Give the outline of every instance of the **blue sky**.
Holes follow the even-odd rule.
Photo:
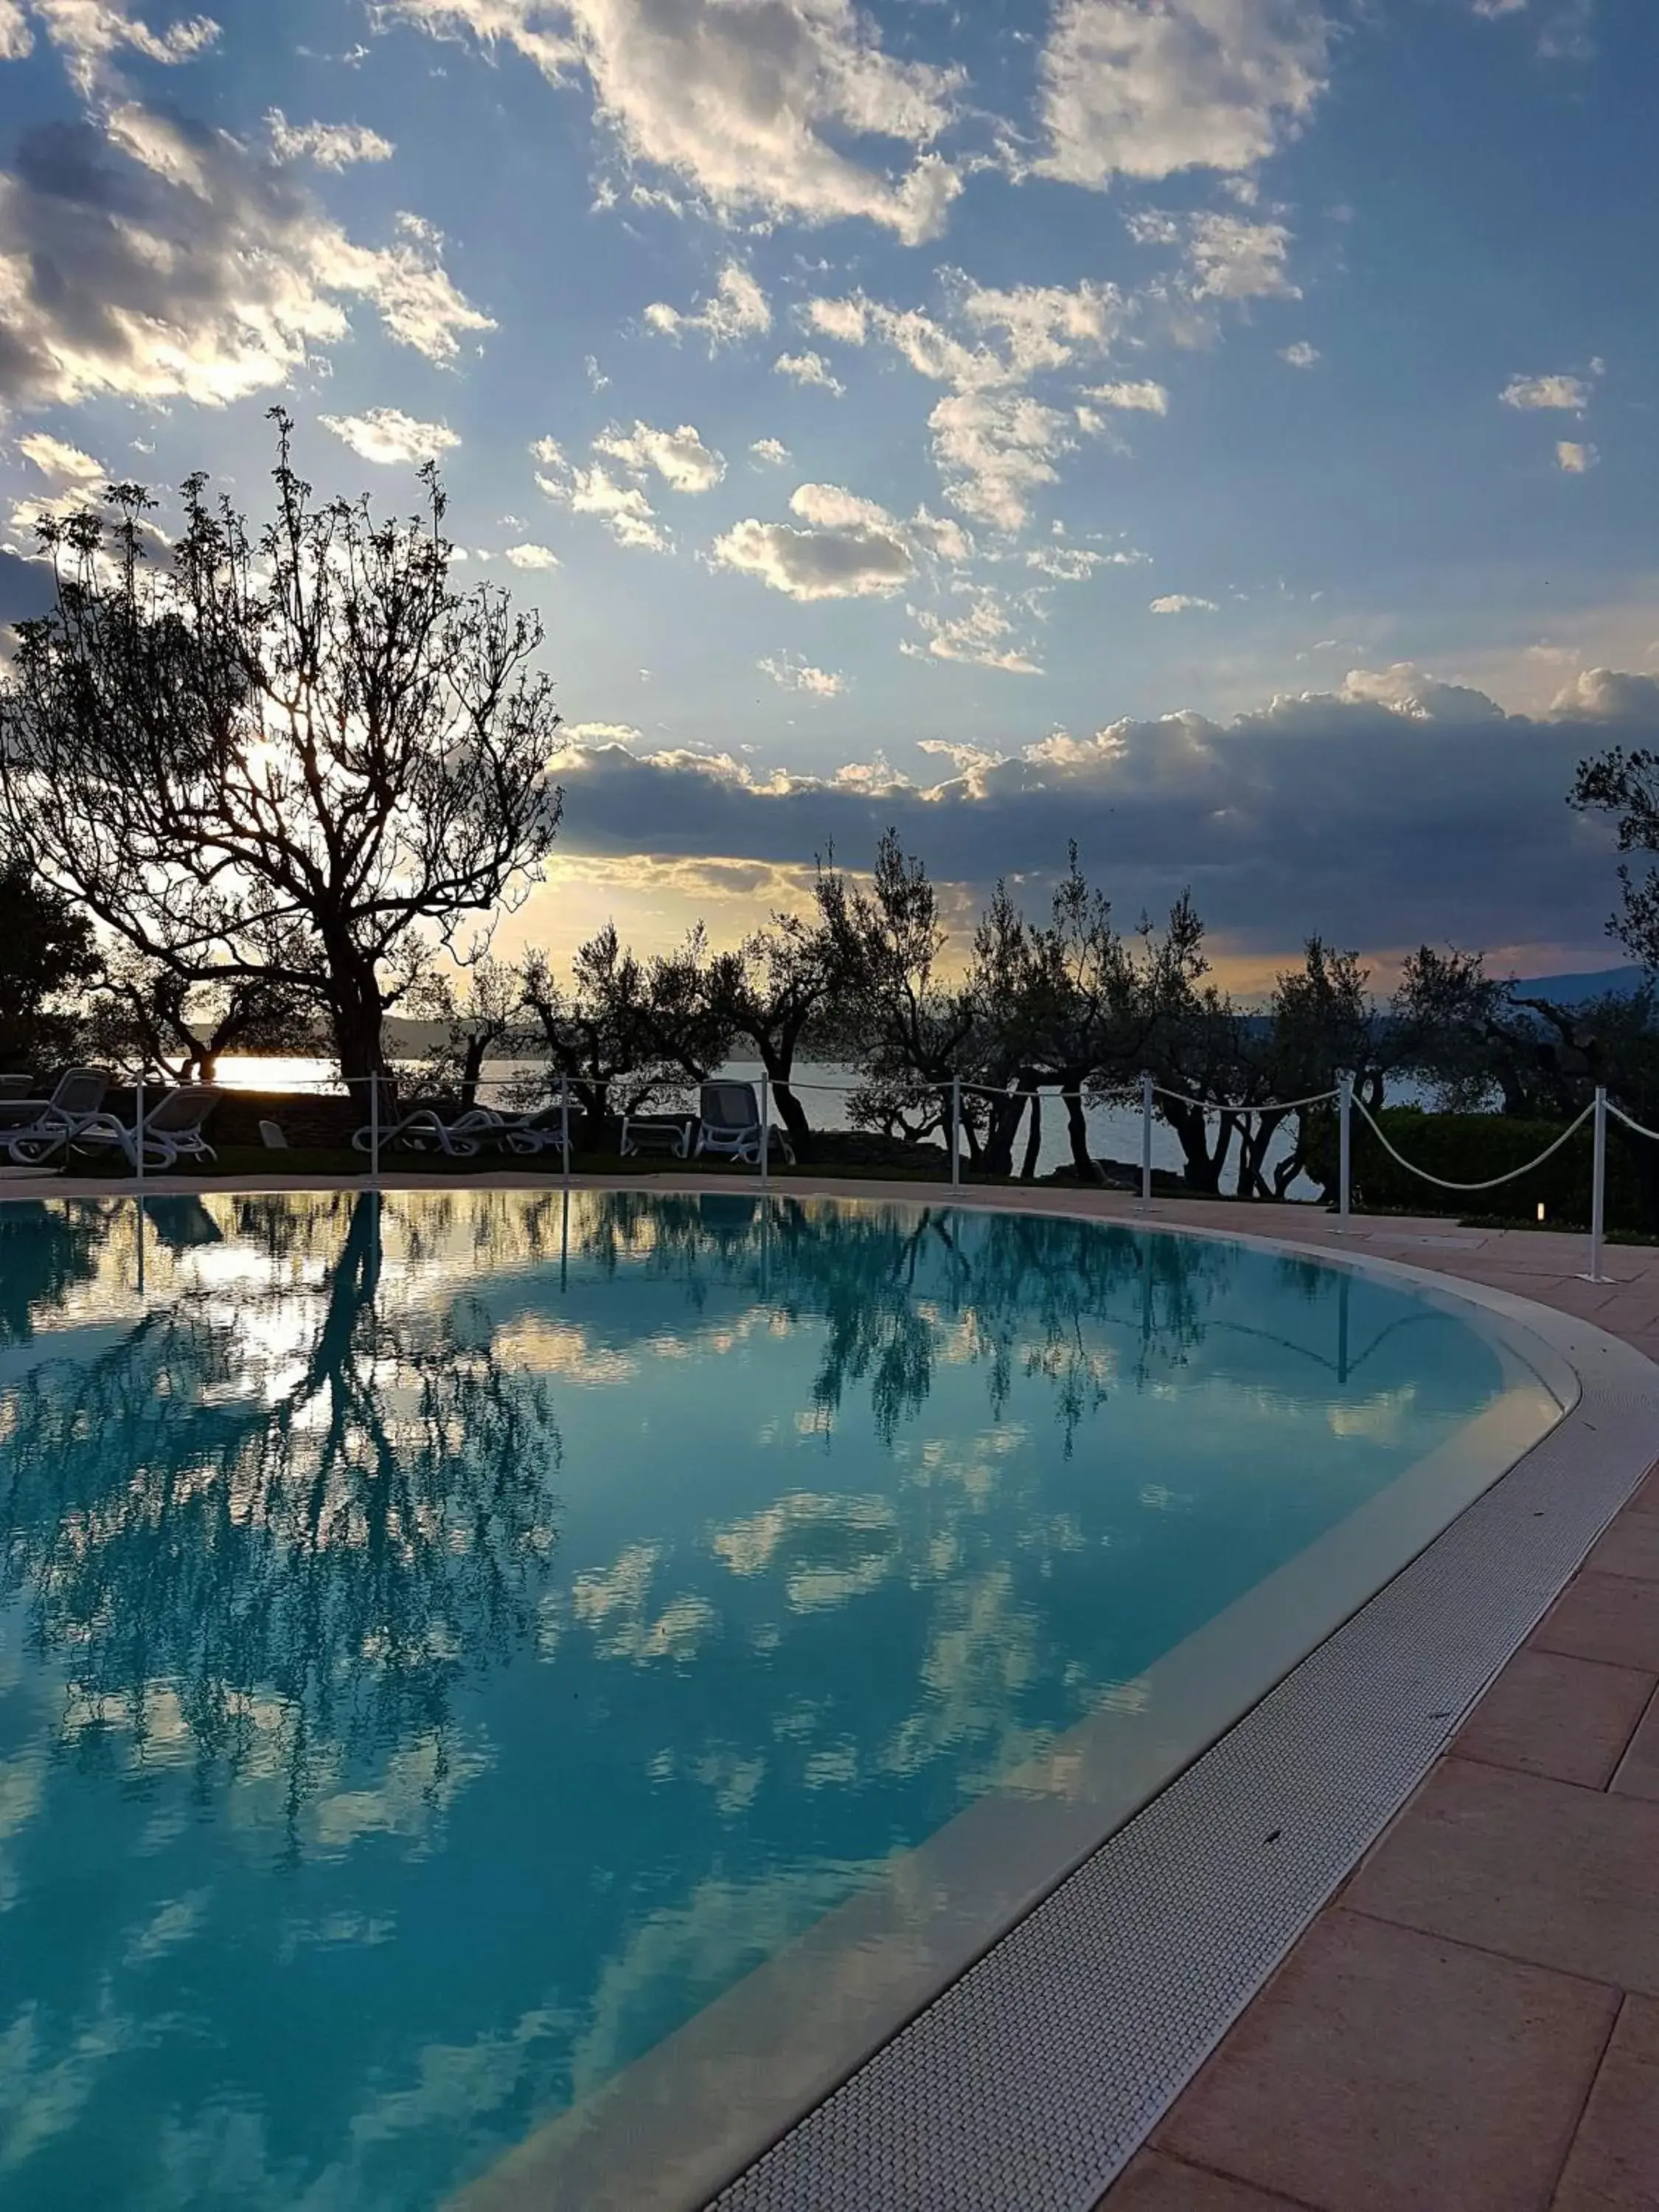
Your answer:
[[[891,820],[927,854],[963,915],[1005,869],[1041,888],[1073,835],[1128,918],[1192,881],[1229,969],[1252,979],[1316,928],[1389,960],[1425,934],[1484,946],[1526,967],[1601,964],[1613,876],[1604,837],[1561,804],[1579,752],[1659,732],[1659,392],[1657,10],[1631,0],[1012,0],[959,9],[926,0],[241,0],[195,17],[106,0],[0,0],[0,348],[8,547],[27,553],[32,509],[109,471],[167,484],[203,466],[258,503],[272,402],[295,412],[303,465],[319,486],[405,501],[422,453],[442,459],[464,578],[505,582],[541,608],[569,728],[568,851],[507,937],[566,945],[606,913],[651,945],[702,911],[723,936],[799,885],[826,842],[856,865]]]

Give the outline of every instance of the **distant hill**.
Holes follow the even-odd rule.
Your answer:
[[[1517,981],[1514,987],[1518,995],[1544,998],[1561,1006],[1573,1006],[1612,994],[1633,995],[1642,986],[1648,972],[1638,966],[1630,965],[1606,970],[1556,975]]]

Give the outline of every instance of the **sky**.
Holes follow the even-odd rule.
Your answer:
[[[1577,759],[1608,744],[1659,744],[1658,9],[1640,0],[210,0],[211,15],[126,0],[0,0],[0,619],[31,608],[33,518],[112,475],[168,486],[200,468],[260,508],[274,403],[294,413],[300,465],[319,487],[408,509],[422,458],[441,462],[462,581],[500,583],[540,611],[564,716],[566,824],[549,878],[501,934],[564,951],[608,915],[644,949],[667,945],[698,915],[724,940],[806,888],[818,853],[862,867],[889,823],[923,855],[963,924],[1002,874],[1039,906],[1072,839],[1127,925],[1190,884],[1228,980],[1259,982],[1316,931],[1391,969],[1424,939],[1456,942],[1528,973],[1610,964],[1611,842],[1564,804]]]

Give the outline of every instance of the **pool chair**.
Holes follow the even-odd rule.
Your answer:
[[[217,1155],[205,1137],[205,1126],[220,1102],[221,1091],[212,1085],[187,1085],[161,1091],[144,1112],[142,1128],[123,1123],[112,1114],[99,1113],[86,1120],[76,1132],[71,1141],[78,1150],[118,1150],[136,1172],[141,1156],[145,1170],[169,1171],[181,1162],[214,1164]]]
[[[761,1158],[762,1126],[755,1085],[745,1082],[721,1080],[704,1084],[701,1090],[701,1117],[695,1146],[696,1154],[724,1155],[757,1167]],[[774,1125],[764,1133],[769,1149],[779,1149],[792,1165],[796,1157],[786,1133]]]
[[[656,1152],[683,1160],[690,1157],[698,1126],[696,1117],[687,1115],[623,1115],[619,1143],[619,1152],[623,1158]]]
[[[381,1123],[378,1138],[382,1151],[396,1146],[416,1152],[437,1152],[452,1158],[476,1158],[481,1144],[498,1125],[499,1117],[484,1109],[456,1109],[443,1103],[416,1104],[398,1119]],[[367,1123],[354,1133],[353,1147],[367,1153],[374,1149],[374,1133],[372,1125]]]
[[[61,1077],[49,1098],[0,1097],[0,1144],[4,1144],[13,1162],[21,1165],[40,1166],[63,1149],[88,1121],[98,1116],[109,1085],[105,1073],[94,1067],[72,1067]]]
[[[522,1114],[503,1114],[482,1109],[475,1110],[489,1123],[478,1131],[483,1141],[522,1156],[533,1156],[544,1152],[560,1152],[564,1142],[564,1109],[557,1101]],[[574,1110],[568,1117],[573,1125],[577,1117]]]

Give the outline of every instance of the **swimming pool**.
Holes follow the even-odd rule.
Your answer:
[[[176,1198],[0,1208],[0,2171],[9,2208],[433,2205],[777,1970],[803,1940],[892,1893],[931,1850],[1015,1802],[1069,1807],[1096,1838],[1249,1704],[1559,1417],[1559,1396],[1471,1310],[1340,1268],[1235,1244],[1024,1212],[629,1192]]]

